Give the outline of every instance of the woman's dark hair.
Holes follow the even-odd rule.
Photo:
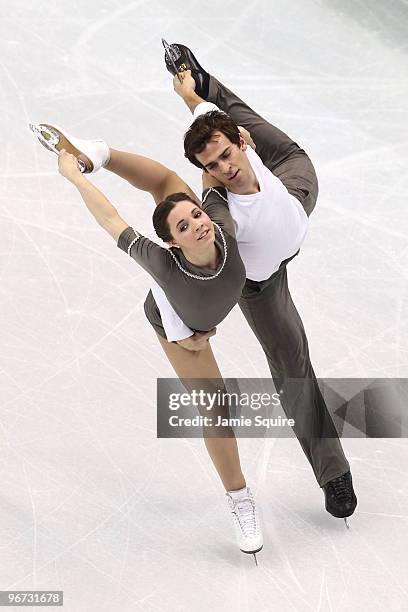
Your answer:
[[[196,201],[191,197],[185,193],[179,192],[170,195],[164,200],[157,205],[153,215],[153,226],[158,237],[165,242],[169,242],[173,239],[167,219],[169,214],[178,202],[187,200],[198,206]]]
[[[222,133],[234,144],[240,146],[240,133],[238,128],[234,121],[224,112],[213,110],[197,117],[185,134],[184,139],[184,143],[185,157],[193,164],[203,170],[202,164],[196,159],[195,155],[202,152],[207,144],[211,139],[214,132],[218,131]]]

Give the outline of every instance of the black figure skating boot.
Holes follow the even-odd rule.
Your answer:
[[[191,70],[192,76],[196,84],[195,90],[198,95],[205,100],[207,98],[209,90],[209,75],[201,66],[190,49],[183,45],[178,43],[169,44],[162,38],[162,42],[165,49],[165,60],[166,66],[169,72],[174,75],[185,70]]]
[[[352,515],[357,505],[357,499],[353,487],[351,474],[349,470],[348,472],[339,477],[333,479],[323,486],[325,497],[325,504],[326,510],[336,518],[344,518],[347,527],[348,529],[347,517]]]

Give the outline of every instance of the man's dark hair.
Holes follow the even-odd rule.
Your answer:
[[[167,219],[169,214],[178,202],[187,200],[198,206],[197,202],[187,194],[182,192],[178,192],[168,196],[168,197],[157,205],[153,214],[153,226],[158,237],[165,242],[169,242],[173,239]]]
[[[214,132],[218,131],[225,135],[233,144],[240,146],[240,133],[236,124],[226,113],[214,110],[206,113],[196,118],[184,136],[184,143],[185,157],[193,164],[199,168],[205,170],[202,165],[195,157],[197,153],[201,153],[204,149],[206,145],[211,139]]]

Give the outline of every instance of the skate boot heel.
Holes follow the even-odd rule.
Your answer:
[[[29,127],[37,137],[40,143],[48,150],[58,155],[60,150],[65,147],[62,143],[63,138],[66,140],[62,133],[54,127],[44,124],[35,124],[29,123]],[[78,150],[77,157],[77,163],[81,173],[86,173],[92,171],[88,169],[86,163],[78,158],[81,153]],[[68,146],[68,151],[73,153],[75,156],[75,154],[71,149],[73,148]]]
[[[90,173],[95,172],[102,167],[106,166],[110,158],[110,151],[107,143],[102,140],[83,140],[70,135],[64,130],[56,125],[44,124],[36,124],[30,123],[29,128],[37,137],[40,143],[48,150],[58,155],[62,148],[69,153],[76,156],[79,168],[82,173]]]
[[[60,137],[60,133],[55,129],[50,126],[38,124],[31,124],[30,122],[29,127],[36,135],[39,141],[45,148],[54,153],[58,155],[60,149],[65,148],[61,145],[59,150],[56,145],[60,145],[61,138]],[[82,174],[88,172],[86,164],[82,160],[77,158],[78,166]]]
[[[165,62],[167,70],[174,76],[175,75],[182,71],[191,70],[192,76],[195,82],[195,90],[197,94],[205,100],[207,98],[209,91],[209,74],[201,66],[190,49],[184,45],[177,43],[170,44],[162,38],[162,43],[165,50]]]
[[[188,65],[183,61],[181,57],[182,55],[180,49],[177,44],[170,45],[162,38],[163,45],[166,51],[165,58],[166,64],[169,70],[175,69],[179,72],[185,71],[189,69]]]

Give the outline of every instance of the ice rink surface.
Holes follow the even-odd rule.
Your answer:
[[[201,174],[182,157],[182,136],[190,114],[173,93],[170,76],[164,67],[160,38],[189,45],[205,67],[308,151],[317,169],[321,190],[306,243],[289,268],[290,288],[307,330],[315,372],[321,377],[407,377],[408,144],[408,4],[406,0],[275,0],[186,2],[89,0],[84,2],[1,0],[0,106],[1,349],[0,354],[1,447],[0,554],[2,590],[39,589],[65,590],[65,609],[71,612],[184,611],[394,611],[407,609],[408,486],[407,481],[408,444],[406,439],[345,439],[343,443],[350,462],[359,503],[347,532],[343,522],[325,513],[322,494],[296,440],[240,440],[241,461],[248,483],[255,492],[264,525],[264,549],[259,555],[259,566],[237,549],[223,489],[200,440],[156,440],[156,378],[173,374],[142,311],[149,278],[95,223],[72,186],[57,174],[56,157],[41,147],[27,127],[28,121],[57,123],[82,138],[103,138],[113,147],[147,155],[174,168],[199,192]],[[224,376],[267,377],[269,373],[263,353],[237,307],[219,327],[212,345]],[[103,170],[91,179],[114,203],[124,220],[152,238],[152,198]]]

